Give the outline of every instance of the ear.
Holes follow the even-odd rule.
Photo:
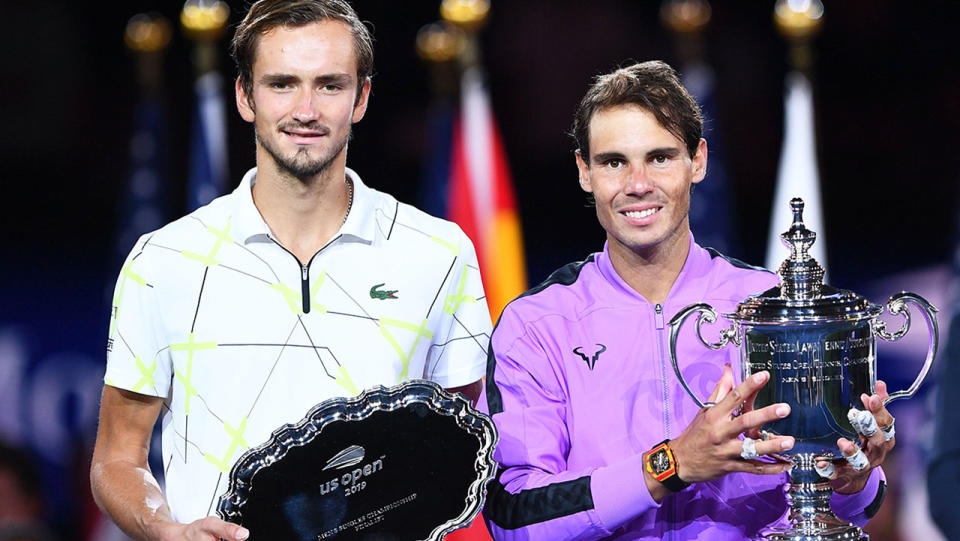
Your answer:
[[[362,91],[359,98],[354,108],[352,119],[353,124],[360,121],[363,117],[367,108],[371,87],[371,82],[369,77],[364,79]]]
[[[252,123],[255,119],[255,111],[251,105],[252,99],[247,94],[243,88],[240,78],[238,77],[235,82],[235,96],[237,108],[242,118],[246,121]]]
[[[705,139],[701,138],[694,156],[692,160],[692,183],[700,183],[705,177],[707,169],[707,143]]]
[[[592,187],[590,183],[590,170],[589,166],[583,158],[579,149],[575,150],[575,157],[579,175],[579,183],[582,190],[589,193],[592,193]]]

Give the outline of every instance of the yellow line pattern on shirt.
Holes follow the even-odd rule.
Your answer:
[[[396,319],[386,318],[380,318],[380,331],[383,336],[400,357],[402,364],[402,369],[398,378],[398,382],[405,380],[408,376],[408,372],[410,360],[418,345],[420,338],[433,339],[433,333],[426,329],[427,319],[424,319],[420,325]],[[414,332],[416,336],[411,347],[409,352],[405,352],[393,334],[387,327],[394,327]]]
[[[185,401],[184,414],[189,416],[190,410],[191,397],[198,394],[196,389],[192,383],[192,371],[194,352],[200,350],[217,349],[217,342],[195,342],[195,337],[194,333],[189,333],[187,343],[170,344],[171,351],[187,351],[187,364],[185,373],[180,371],[175,368],[175,374],[184,387],[185,397]]]

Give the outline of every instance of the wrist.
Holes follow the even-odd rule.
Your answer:
[[[679,492],[688,487],[689,483],[683,480],[680,475],[680,465],[670,444],[670,440],[668,439],[659,443],[643,455],[643,463],[647,474],[671,492]]]
[[[179,540],[183,539],[182,531],[184,525],[171,520],[153,516],[143,522],[142,528],[145,533],[145,541],[166,541]]]

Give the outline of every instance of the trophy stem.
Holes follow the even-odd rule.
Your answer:
[[[786,494],[789,505],[788,519],[790,524],[787,528],[773,528],[767,532],[763,539],[774,541],[868,541],[869,537],[862,529],[839,518],[830,508],[830,500],[833,490],[828,480],[818,475],[815,469],[816,455],[808,452],[792,456],[794,465],[790,472],[790,481]]]

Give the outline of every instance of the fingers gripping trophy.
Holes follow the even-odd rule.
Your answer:
[[[711,343],[703,338],[700,326],[717,320],[717,313],[710,305],[701,303],[687,307],[670,320],[670,358],[681,385],[700,407],[712,407],[712,402],[702,402],[687,386],[676,358],[676,341],[686,317],[698,312],[697,335],[705,346],[718,351],[732,342],[739,348],[742,381],[757,372],[768,371],[770,381],[757,392],[751,409],[758,409],[780,402],[789,404],[791,414],[762,426],[761,437],[794,436],[795,446],[782,454],[793,463],[787,490],[789,527],[776,527],[765,533],[766,539],[792,541],[865,540],[869,538],[861,529],[840,519],[830,510],[831,481],[844,472],[863,471],[891,448],[895,422],[883,406],[894,400],[911,397],[925,379],[938,347],[937,309],[921,297],[902,291],[886,302],[889,312],[903,317],[902,327],[891,334],[879,318],[885,309],[852,292],[823,284],[824,270],[808,252],[817,235],[806,228],[802,221],[803,201],[797,197],[790,202],[794,216],[791,228],[780,236],[792,253],[778,268],[781,285],[742,301],[733,314],[723,314],[733,325],[720,332],[719,342]],[[876,379],[876,338],[895,342],[908,332],[911,321],[908,304],[917,306],[928,327],[929,343],[922,369],[909,389],[887,394],[885,385]],[[745,437],[741,456],[746,460],[756,458],[756,440]]]

